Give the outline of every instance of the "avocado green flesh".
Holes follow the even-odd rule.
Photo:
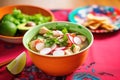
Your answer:
[[[30,26],[26,26],[26,23],[25,23],[18,25],[18,28],[17,26],[18,30],[22,31],[26,31],[30,29],[32,27]]]

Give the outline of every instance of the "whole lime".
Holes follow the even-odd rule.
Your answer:
[[[0,33],[1,35],[10,36],[15,36],[17,29],[16,25],[14,23],[7,21],[0,23]]]

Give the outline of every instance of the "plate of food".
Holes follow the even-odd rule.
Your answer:
[[[91,6],[86,6],[77,8],[71,11],[68,17],[70,22],[72,22],[84,25],[86,27],[94,33],[103,33],[112,32],[116,31],[120,29],[120,10],[118,8],[109,6],[93,5],[89,5]]]
[[[13,43],[22,43],[22,39],[25,32],[29,30],[29,29],[38,25],[40,25],[47,22],[51,22],[54,21],[54,17],[53,13],[49,10],[41,7],[30,5],[12,5],[8,6],[5,6],[0,8],[0,40],[2,40],[6,42]]]

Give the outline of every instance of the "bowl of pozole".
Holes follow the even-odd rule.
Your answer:
[[[23,43],[25,47],[28,51],[32,61],[38,68],[44,72],[49,75],[56,76],[61,76],[66,75],[71,73],[77,68],[84,62],[86,58],[88,53],[88,49],[89,49],[93,42],[93,36],[91,32],[87,29],[81,25],[73,23],[67,22],[47,22],[49,23],[45,23],[32,28],[26,32],[23,38]]]

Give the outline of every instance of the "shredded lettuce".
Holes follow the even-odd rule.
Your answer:
[[[14,9],[13,10],[11,14],[4,15],[1,21],[1,22],[5,21],[9,21],[14,23],[14,24],[18,25],[22,23],[27,23],[25,22],[31,21],[35,22],[37,25],[50,21],[51,17],[49,16],[45,16],[39,13],[32,15],[30,15],[22,13],[22,11],[16,8]]]
[[[46,38],[45,45],[46,47],[50,47],[55,43],[54,39],[52,39],[48,38],[47,40]]]
[[[54,44],[59,44],[59,42],[57,38],[47,38],[45,42],[45,46],[48,47],[50,47]]]
[[[56,37],[54,37],[52,31],[50,31],[45,34],[44,33],[44,37],[46,37],[46,41],[45,44],[47,47],[50,47],[54,44],[56,44],[60,46],[66,46],[67,44],[68,39],[66,34],[68,33],[67,29],[65,27],[62,31],[63,35],[64,34],[62,38],[60,40]]]

